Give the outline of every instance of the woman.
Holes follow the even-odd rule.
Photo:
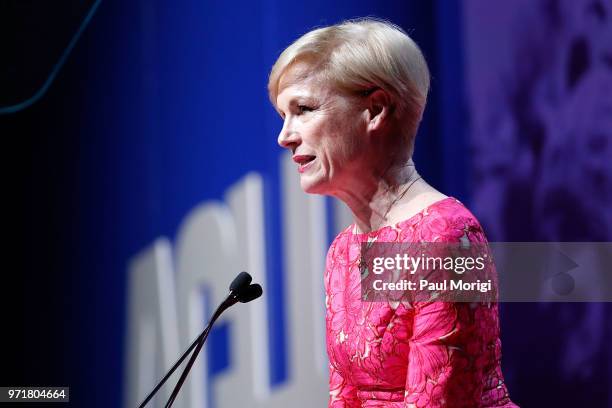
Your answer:
[[[308,193],[331,195],[348,204],[355,222],[339,234],[330,247],[326,268],[327,346],[330,363],[330,407],[517,407],[509,399],[500,368],[500,349],[497,305],[442,302],[366,302],[361,300],[360,281],[361,242],[454,242],[462,238],[477,242],[486,242],[482,228],[474,217],[460,202],[437,191],[418,175],[412,160],[415,136],[423,113],[429,86],[428,68],[419,47],[399,28],[385,21],[362,19],[314,30],[299,38],[282,53],[271,70],[268,87],[271,101],[284,121],[277,143],[292,151],[303,190]]]

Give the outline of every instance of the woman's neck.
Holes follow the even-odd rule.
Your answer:
[[[397,212],[393,210],[415,197],[413,193],[420,189],[418,185],[421,180],[414,166],[414,162],[410,159],[404,162],[392,165],[377,173],[356,175],[346,182],[342,189],[333,194],[345,203],[350,208],[359,232],[369,232],[385,226],[394,224]]]

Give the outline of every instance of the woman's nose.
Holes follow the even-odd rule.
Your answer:
[[[281,147],[286,148],[294,149],[299,143],[299,137],[297,132],[293,129],[291,127],[288,120],[284,120],[283,127],[280,132],[278,136],[277,142]]]

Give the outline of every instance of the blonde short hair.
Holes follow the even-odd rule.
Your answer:
[[[423,54],[414,41],[399,27],[387,21],[371,18],[362,18],[312,30],[295,41],[281,53],[271,70],[268,83],[269,98],[275,107],[278,94],[280,78],[287,69],[297,62],[305,62],[312,65],[313,71],[341,89],[350,93],[366,92],[376,88],[384,89],[391,97],[394,113],[402,123],[402,133],[407,132],[413,137],[421,120],[427,97],[430,81],[429,71]]]

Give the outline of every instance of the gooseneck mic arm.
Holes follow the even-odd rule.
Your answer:
[[[261,296],[263,291],[259,284],[250,284],[252,280],[251,276],[246,272],[241,272],[232,282],[230,286],[230,292],[224,301],[218,306],[206,327],[177,361],[145,399],[137,408],[144,408],[153,397],[168,379],[176,370],[194,348],[196,349],[193,353],[188,363],[167,402],[166,407],[171,407],[195,360],[208,336],[210,330],[214,323],[222,313],[230,307],[238,302],[247,303]]]

